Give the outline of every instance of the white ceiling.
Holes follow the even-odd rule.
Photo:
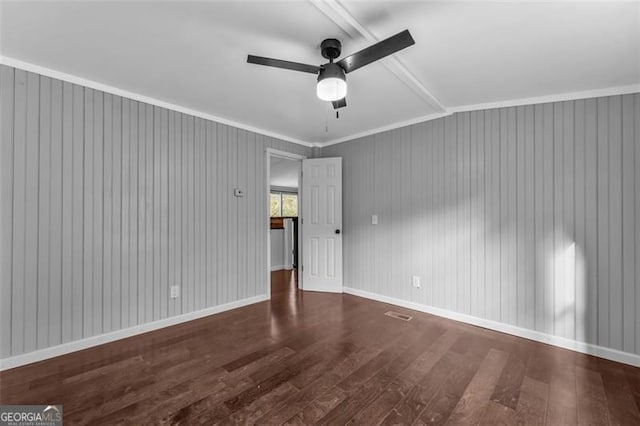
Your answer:
[[[6,63],[21,61],[131,92],[293,140],[314,143],[340,140],[359,134],[478,105],[565,94],[615,88],[614,92],[640,90],[640,2],[608,2],[360,1],[315,0],[242,2],[238,1],[45,2],[1,0],[0,51]],[[328,103],[316,99],[314,75],[246,64],[247,53],[319,65],[324,62],[319,51],[320,41],[331,36],[341,39],[345,56],[407,28],[411,31],[417,45],[348,75],[348,107],[341,110],[339,121]]]
[[[298,177],[301,165],[300,161],[296,161],[274,156],[270,156],[270,186],[282,188],[293,188],[297,189],[299,186],[298,181]]]

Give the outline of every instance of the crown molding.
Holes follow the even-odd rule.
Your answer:
[[[345,142],[383,132],[448,116],[457,113],[486,110],[511,107],[532,105],[557,102],[572,101],[584,99],[640,93],[640,84],[620,86],[601,89],[597,89],[536,97],[514,99],[501,101],[459,106],[447,108],[445,112],[431,114],[400,122],[393,123],[382,127],[323,142],[316,142],[314,145],[321,148]]]
[[[524,98],[491,102],[469,105],[465,105],[447,108],[452,113],[494,109],[501,108],[531,105],[556,102],[571,101],[593,98],[622,95],[640,92],[640,84],[633,84],[635,85],[618,86],[600,89],[595,89],[583,91]]]
[[[640,93],[640,84],[620,86],[536,97],[523,98],[444,108],[443,112],[439,112],[417,117],[323,142],[318,141],[312,142],[305,141],[262,129],[170,103],[73,75],[5,56],[0,55],[0,63],[5,65],[101,91],[123,97],[224,124],[307,147],[321,148],[387,131],[444,117],[456,113],[528,105],[576,100],[636,93]]]
[[[373,129],[364,131],[344,137],[335,139],[322,143],[317,143],[316,145],[321,148],[345,142],[380,133],[416,124],[433,120],[451,115],[451,112],[444,112],[442,113],[435,113],[418,117],[404,121],[394,123]]]
[[[249,125],[244,123],[238,122],[175,104],[112,86],[56,70],[20,60],[11,57],[0,55],[0,63],[9,66],[67,82],[122,97],[182,113],[249,131],[307,147],[312,147],[317,146],[316,144]]]
[[[353,38],[362,37],[372,44],[381,41],[371,31],[364,26],[342,5],[336,0],[309,0],[310,3]],[[440,101],[432,94],[430,90],[421,83],[401,60],[393,54],[380,63],[392,73],[421,99],[433,109],[439,113],[447,111]]]

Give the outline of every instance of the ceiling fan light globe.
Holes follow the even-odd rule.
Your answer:
[[[336,101],[341,99],[345,97],[347,93],[347,85],[345,80],[338,78],[326,78],[317,82],[317,94],[318,98],[324,101]]]

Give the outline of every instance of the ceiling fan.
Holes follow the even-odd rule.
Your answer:
[[[337,62],[333,62],[341,55],[341,44],[339,40],[331,38],[324,40],[321,44],[321,55],[330,61],[319,66],[257,56],[248,55],[247,62],[249,63],[274,67],[309,73],[317,75],[317,96],[322,100],[332,102],[334,109],[345,107],[347,90],[346,74],[401,50],[416,43],[407,29],[397,34],[342,59]]]

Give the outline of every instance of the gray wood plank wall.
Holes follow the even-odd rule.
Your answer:
[[[344,274],[345,286],[497,321],[640,355],[640,94],[618,96],[463,113],[323,148],[321,156],[343,156]],[[422,288],[411,287],[411,275],[421,276]],[[379,225],[371,225],[371,214],[379,215]]]
[[[306,147],[5,66],[0,66],[0,353],[3,358],[266,293],[267,250],[265,149],[269,147],[310,156],[312,150]],[[169,285],[181,286],[181,298],[169,299]],[[245,198],[234,198],[233,187],[245,188]]]

